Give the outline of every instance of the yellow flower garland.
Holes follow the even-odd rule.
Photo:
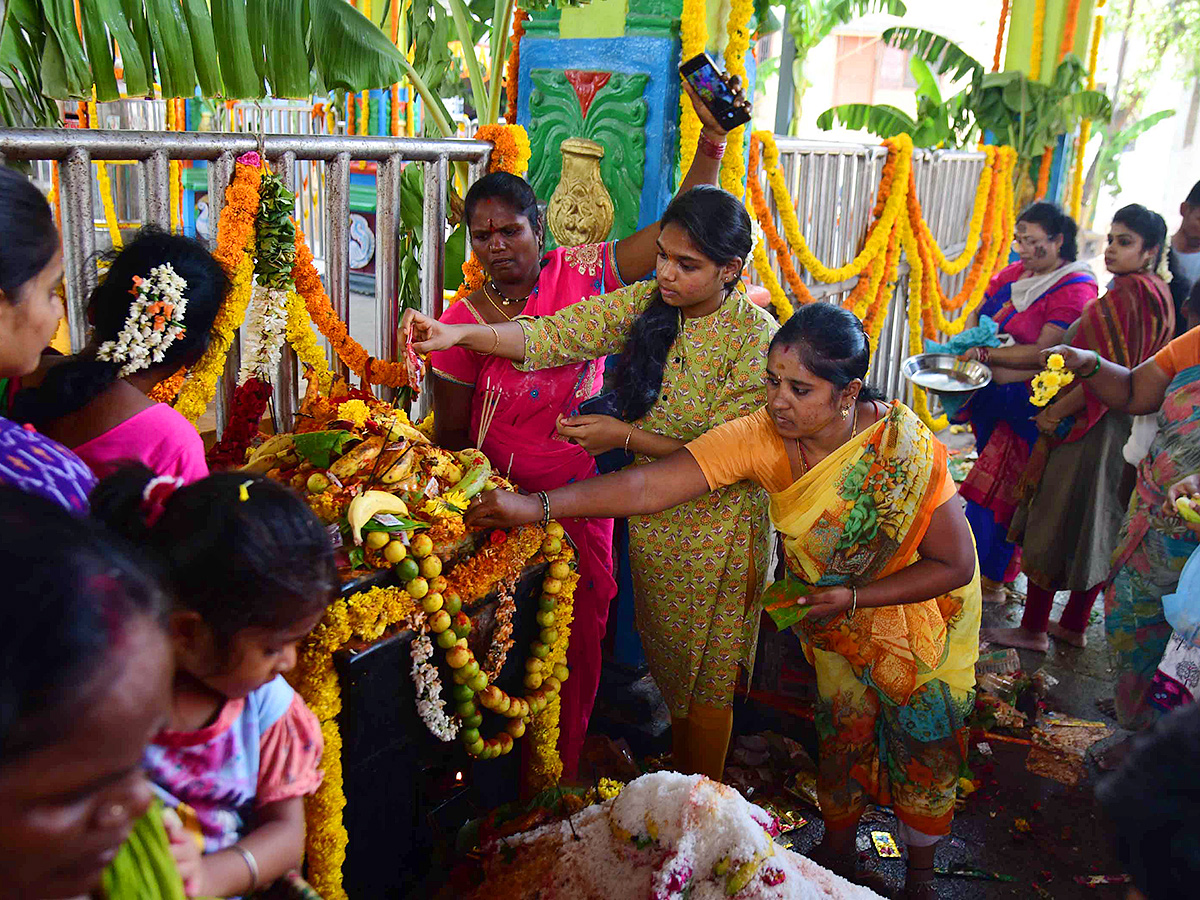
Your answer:
[[[727,26],[728,41],[725,50],[724,58],[727,74],[738,77],[744,89],[752,89],[752,85],[748,85],[745,58],[749,48],[749,23],[754,10],[753,0],[732,0]],[[740,199],[744,196],[746,175],[745,162],[745,140],[746,126],[742,125],[732,130],[728,135],[720,173],[720,186],[727,191]]]
[[[885,249],[892,229],[907,199],[906,191],[912,159],[912,142],[908,135],[902,134],[893,139],[897,148],[896,165],[893,187],[888,196],[882,214],[872,227],[862,250],[852,261],[835,269],[826,268],[810,250],[800,230],[795,208],[792,203],[779,161],[779,152],[772,135],[761,131],[764,167],[768,172],[770,186],[783,223],[786,237],[793,252],[802,265],[817,279],[826,283],[835,283],[860,275],[869,262]]]
[[[119,251],[124,247],[119,226],[119,221],[116,214],[107,162],[102,161],[93,163],[96,173],[97,184],[105,216],[106,227],[114,250]],[[92,96],[87,105],[89,127],[93,129],[99,129],[99,121],[95,88],[93,87]]]
[[[686,62],[706,49],[707,39],[707,14],[705,0],[684,0],[681,15],[681,60]],[[679,140],[679,161],[681,173],[686,174],[690,168],[694,158],[702,125],[686,93],[681,90],[680,95]]]
[[[1035,4],[1032,22],[1032,36],[1030,66],[1029,78],[1033,81],[1040,80],[1044,38],[1044,29],[1046,10],[1046,0],[1035,0]]]
[[[535,793],[555,785],[561,778],[563,769],[561,757],[557,748],[560,735],[561,692],[557,692],[542,714],[533,718],[529,726],[531,743],[529,769],[530,788]],[[570,576],[565,579],[554,610],[555,626],[559,636],[543,664],[543,671],[552,671],[557,665],[565,665],[573,615],[574,593],[579,580],[578,570],[573,570]],[[564,560],[570,557],[563,555]]]
[[[979,248],[982,236],[984,215],[991,199],[991,187],[996,157],[995,147],[985,146],[986,159],[975,194],[965,247],[961,254],[953,261],[948,260],[934,238],[923,218],[920,222],[921,231],[933,253],[938,266],[942,271],[949,275],[957,274],[967,269]]]
[[[293,289],[288,291],[286,337],[301,363],[310,369],[318,380],[318,385],[322,393],[327,394],[332,383],[332,375],[329,370],[326,355],[321,349],[312,330],[311,322],[304,299]]]
[[[322,763],[325,778],[316,793],[306,799],[306,856],[309,881],[324,900],[347,900],[341,873],[345,858],[348,839],[342,815],[346,802],[342,777],[342,744],[336,718],[342,706],[339,680],[333,662],[333,655],[353,638],[368,641],[378,640],[387,628],[406,618],[419,607],[400,587],[377,587],[332,604],[321,621],[306,640],[293,676],[293,685],[320,722],[325,745]]]

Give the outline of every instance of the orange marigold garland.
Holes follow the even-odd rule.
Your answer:
[[[529,13],[517,6],[514,11],[510,53],[507,61],[505,87],[507,102],[505,117],[508,124],[515,125],[517,117],[519,69],[519,49],[521,40],[525,33],[523,24],[529,17]]]
[[[995,46],[992,72],[999,72],[1001,67],[1001,54],[1004,42],[1010,0],[1002,0],[1002,4]]]
[[[253,276],[253,252],[261,179],[261,159],[255,151],[238,158],[233,178],[225,193],[225,206],[219,219],[217,247],[213,255],[231,277],[231,287],[214,320],[210,333],[210,342],[201,359],[194,365],[175,402],[175,409],[194,423],[202,415],[215,394],[217,381],[238,328],[242,325],[250,298]]]
[[[155,385],[148,394],[149,399],[157,403],[172,403],[178,394],[187,375],[187,367],[182,367],[173,374]]]
[[[313,256],[307,245],[302,231],[297,228],[295,239],[296,254],[292,275],[298,293],[304,300],[309,316],[343,363],[366,384],[403,387],[408,385],[406,364],[402,361],[387,361],[375,359],[350,335],[347,326],[336,316],[313,262]]]
[[[511,124],[482,125],[475,135],[476,140],[492,142],[494,147],[489,160],[488,172],[505,171],[519,176],[526,172],[531,155],[530,141],[523,126]],[[472,250],[462,267],[464,279],[450,303],[458,302],[483,286],[484,272]]]
[[[1054,155],[1054,147],[1048,144],[1044,149],[1040,162],[1035,192],[1035,199],[1040,200],[1044,199],[1048,190],[1049,181]]]

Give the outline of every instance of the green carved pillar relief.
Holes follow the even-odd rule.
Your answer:
[[[614,221],[608,239],[622,238],[636,232],[644,177],[647,106],[643,95],[650,76],[643,74],[572,72],[570,76],[563,70],[535,69],[529,73],[533,86],[529,101],[531,150],[529,179],[539,199],[548,201],[559,183],[562,163],[560,147],[564,139],[575,137],[592,140],[604,146],[605,154],[600,161],[600,174],[614,205]]]

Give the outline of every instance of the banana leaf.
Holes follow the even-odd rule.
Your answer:
[[[214,35],[220,66],[220,72],[226,96],[247,99],[258,99],[266,96],[264,81],[257,71],[250,43],[245,0],[211,0]]]
[[[329,88],[357,91],[387,86],[401,81],[410,68],[406,59],[383,33],[345,0],[310,0],[311,35],[316,64],[322,79]]]
[[[135,46],[141,58],[143,71],[146,78],[144,89],[135,92],[132,86],[127,88],[130,95],[145,95],[151,92],[154,80],[154,67],[152,45],[148,24],[142,0],[120,0],[126,23],[135,39]],[[133,55],[134,47],[126,49],[122,44],[123,62],[128,74],[129,56]]]
[[[261,0],[258,4],[267,14],[264,53],[266,65],[266,76],[271,85],[273,95],[277,97],[307,97],[310,91],[310,68],[306,54],[298,52],[279,52],[271,48],[294,47],[299,48],[305,45],[306,18],[304,5],[293,0]]]
[[[862,129],[883,138],[891,137],[903,132],[911,134],[916,130],[917,126],[913,119],[896,107],[884,104],[877,105],[857,103],[836,106],[822,113],[817,120],[817,126],[823,130],[831,130],[835,119],[848,129],[858,130]]]
[[[115,99],[102,96],[100,89],[100,81],[104,76],[112,74],[113,64],[109,40],[103,38],[104,27],[120,49],[127,93],[133,96],[146,95],[150,89],[152,71],[126,16],[119,0],[79,0],[86,34],[90,23],[98,24],[103,50],[97,52],[89,38],[88,50],[97,87],[98,100]],[[114,76],[111,87],[116,87]]]
[[[119,100],[120,94],[115,75],[114,60],[104,20],[94,5],[80,2],[80,14],[83,37],[89,59],[93,65],[93,74],[97,99],[101,101]]]
[[[197,84],[191,38],[186,19],[182,9],[175,0],[146,0],[146,9],[163,97],[189,97],[193,95]]]
[[[938,34],[918,28],[899,26],[884,30],[882,40],[889,45],[900,49],[909,50],[932,66],[939,75],[951,74],[951,82],[967,76],[975,81],[985,73],[984,65],[952,41]]]
[[[41,63],[41,77],[43,90],[48,96],[66,98],[70,97],[79,98],[90,97],[92,79],[85,52],[76,26],[73,3],[69,0],[43,0],[41,5],[46,38]]]
[[[183,0],[183,7],[190,36],[196,73],[201,90],[205,96],[220,96],[224,93],[217,53],[213,23],[206,0]]]

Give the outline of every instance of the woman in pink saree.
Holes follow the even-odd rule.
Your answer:
[[[551,490],[598,474],[594,456],[612,428],[629,428],[609,416],[577,415],[580,403],[599,392],[603,381],[603,359],[531,372],[519,372],[508,360],[457,348],[431,353],[436,439],[441,446],[454,450],[477,443],[484,397],[491,390],[500,400],[480,447],[498,470],[525,491]],[[659,230],[657,222],[622,240],[542,251],[544,231],[534,192],[526,181],[501,171],[479,179],[466,195],[464,213],[472,251],[486,273],[483,287],[444,311],[443,323],[494,325],[516,318],[548,316],[583,299],[612,291],[653,271]],[[565,779],[574,778],[600,678],[601,644],[616,585],[613,574],[612,518],[560,520],[579,551],[580,575],[567,660],[572,676],[563,684],[559,747]],[[703,126],[693,164],[680,187],[681,193],[698,184],[716,184],[725,135],[707,109],[692,97]],[[570,438],[561,434],[569,418]]]

